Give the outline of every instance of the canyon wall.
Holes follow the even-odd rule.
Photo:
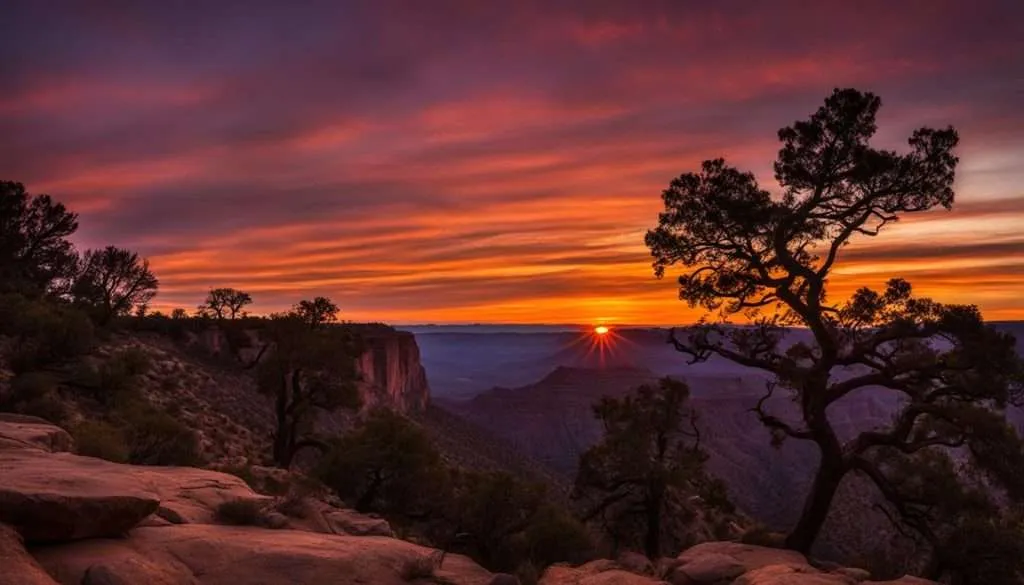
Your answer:
[[[357,368],[362,378],[360,385],[364,408],[382,406],[405,413],[424,411],[428,405],[430,394],[425,371],[420,361],[419,347],[412,333],[389,330],[383,330],[364,336],[367,350],[357,359]]]

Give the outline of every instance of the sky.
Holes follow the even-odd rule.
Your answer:
[[[324,294],[341,306],[344,319],[403,323],[687,323],[701,314],[677,300],[674,278],[654,279],[642,235],[657,224],[661,192],[672,178],[718,156],[754,172],[764,187],[777,190],[770,167],[778,149],[776,130],[812,113],[835,86],[871,90],[882,97],[877,145],[900,149],[913,128],[953,124],[961,133],[955,209],[920,214],[846,248],[831,283],[832,299],[900,275],[940,301],[978,304],[988,319],[1024,319],[1024,3],[1019,0],[758,1],[364,1],[107,1],[15,0],[5,2],[0,35],[0,179],[22,181],[33,193],[49,193],[80,213],[79,247],[124,246],[146,255],[162,284],[153,308],[196,307],[210,287],[231,286],[251,292],[256,314],[280,310],[303,298]]]

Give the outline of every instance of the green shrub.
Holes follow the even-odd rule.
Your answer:
[[[125,463],[129,461],[129,450],[122,431],[111,424],[99,421],[89,421],[79,424],[71,430],[76,443],[78,454],[88,456],[95,457],[119,463]]]
[[[224,524],[243,526],[261,526],[265,524],[264,505],[260,500],[252,499],[234,499],[223,502],[216,509],[216,519]]]
[[[195,432],[184,424],[163,412],[158,411],[150,407],[131,409],[123,412],[125,437],[129,451],[129,462],[135,464],[165,466],[198,466],[201,462],[201,458],[198,438]]]

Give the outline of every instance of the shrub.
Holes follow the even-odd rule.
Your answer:
[[[784,548],[784,535],[771,531],[765,526],[758,524],[744,532],[740,539],[741,543],[772,548]]]
[[[0,334],[13,336],[19,340],[15,351],[10,359],[12,370],[19,373],[35,370],[87,353],[95,344],[95,333],[92,323],[84,313],[72,307],[59,302],[45,299],[30,299],[14,294],[0,295]]]
[[[129,449],[121,430],[108,423],[97,421],[87,421],[76,426],[71,430],[76,443],[78,454],[88,456],[95,457],[119,463],[125,463],[129,461]]]
[[[15,410],[19,413],[38,417],[49,421],[59,426],[65,422],[69,416],[67,407],[56,392],[50,392],[43,395],[31,399],[18,405]]]
[[[303,519],[307,517],[309,512],[309,506],[306,496],[296,493],[289,493],[278,500],[275,504],[275,510],[286,516],[294,518]]]
[[[112,408],[127,408],[143,400],[139,387],[139,378],[149,370],[150,364],[149,356],[144,352],[135,348],[128,348],[102,361],[97,365],[84,361],[80,362],[74,369],[68,383],[103,405]]]
[[[219,521],[229,525],[248,526],[261,526],[265,524],[264,505],[262,501],[255,499],[247,499],[241,498],[226,501],[220,504],[216,510],[216,517]]]
[[[317,478],[336,492],[360,512],[376,512],[395,517],[421,515],[424,509],[434,506],[434,489],[443,482],[444,470],[440,455],[424,431],[411,421],[391,411],[379,410],[371,414],[361,427],[336,441],[332,449],[322,458],[316,473]]]
[[[184,424],[163,412],[148,407],[128,410],[123,415],[125,422],[125,436],[129,451],[129,460],[132,464],[166,466],[195,466],[201,464],[201,458],[198,438],[195,432]]]
[[[41,372],[28,372],[16,376],[12,381],[8,395],[0,399],[0,407],[12,411],[45,419],[58,425],[64,422],[68,417],[68,408],[57,392],[56,387],[56,381],[51,375]]]
[[[434,580],[435,573],[443,561],[444,555],[443,551],[436,551],[433,553],[419,556],[406,560],[401,567],[400,575],[403,580],[409,582],[424,579]]]
[[[258,480],[252,470],[251,465],[245,464],[247,465],[225,466],[218,469],[221,472],[236,476],[241,479],[251,488],[255,490]]]

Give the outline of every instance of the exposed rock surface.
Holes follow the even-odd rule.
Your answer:
[[[63,585],[80,585],[87,574],[102,573],[109,583],[207,585],[279,584],[329,585],[361,584],[400,585],[403,566],[431,552],[428,548],[392,538],[325,535],[287,530],[273,531],[259,528],[204,525],[182,525],[159,528],[138,528],[129,538],[116,540],[97,539],[35,549],[33,553],[43,567]],[[488,585],[493,575],[460,555],[448,555],[436,575],[456,585]]]
[[[5,524],[0,524],[0,585],[56,585],[52,579],[25,550],[19,534]]]
[[[883,585],[883,582],[866,581],[870,576],[864,570],[839,567],[827,572],[812,566],[803,555],[793,551],[761,547],[733,542],[708,542],[689,548],[673,560],[660,558],[656,566],[655,575],[650,575],[648,565],[631,558],[615,562],[608,560],[596,560],[579,567],[553,566],[546,570],[540,581],[540,585],[595,585],[599,584],[650,585],[667,582],[673,585],[857,585]],[[884,585],[936,585],[932,582],[905,576],[902,580],[884,582]]]
[[[6,447],[33,447],[52,452],[65,452],[74,450],[74,442],[71,436],[64,430],[41,418],[25,415],[10,413],[0,413],[0,448]]]
[[[115,536],[131,529],[156,510],[159,505],[159,497],[130,478],[128,471],[132,467],[65,453],[49,453],[35,449],[8,449],[0,449],[0,521],[12,526],[29,542],[63,541],[100,536]]]
[[[364,407],[385,406],[404,413],[421,412],[427,407],[430,392],[424,367],[420,364],[420,352],[415,338],[412,333],[381,329],[383,330],[363,335],[369,349],[357,360],[357,368],[363,378],[361,384]]]

